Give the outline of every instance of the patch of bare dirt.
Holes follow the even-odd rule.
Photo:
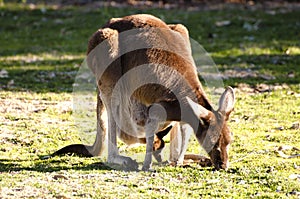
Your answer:
[[[235,78],[260,78],[266,80],[270,80],[277,79],[272,75],[266,74],[262,74],[257,71],[255,71],[251,69],[245,69],[235,68],[237,69],[230,70],[226,70],[222,75],[222,76],[224,79]]]
[[[276,84],[272,85],[264,84],[263,83],[255,85],[251,85],[243,83],[240,83],[236,88],[237,91],[240,92],[251,94],[255,94],[259,93],[270,92],[277,90],[285,90],[289,89],[289,86],[286,84]]]

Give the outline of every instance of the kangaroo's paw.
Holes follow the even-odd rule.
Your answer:
[[[108,163],[117,164],[123,167],[127,170],[138,170],[138,163],[134,160],[133,160],[129,157],[118,155],[117,156],[111,157],[108,158]]]
[[[148,166],[143,165],[142,170],[142,171],[151,172],[156,172],[155,168],[154,170],[150,164],[150,166],[146,165]]]
[[[152,159],[152,154],[150,153],[151,154],[146,154],[142,169],[144,171],[153,171],[152,167],[151,169],[152,165],[152,161],[151,157]]]

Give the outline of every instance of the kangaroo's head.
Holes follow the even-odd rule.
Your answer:
[[[187,99],[193,111],[200,121],[198,132],[196,132],[196,136],[199,142],[203,147],[209,155],[213,164],[216,169],[226,169],[229,164],[229,159],[228,154],[229,146],[232,140],[232,134],[227,124],[228,119],[231,112],[233,111],[235,99],[234,90],[229,86],[222,95],[219,101],[219,105],[218,110],[208,110],[199,104],[194,102],[188,98]]]

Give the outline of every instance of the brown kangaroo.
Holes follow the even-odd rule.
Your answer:
[[[133,138],[142,138],[146,140],[146,154],[142,170],[147,170],[151,168],[155,132],[169,132],[168,126],[174,121],[189,125],[194,132],[198,141],[210,156],[213,166],[217,169],[226,169],[228,165],[228,148],[231,141],[231,133],[227,125],[227,121],[234,106],[235,98],[233,89],[229,86],[222,95],[219,101],[219,108],[214,110],[206,95],[198,78],[195,64],[191,52],[191,47],[187,30],[182,24],[168,25],[152,15],[140,14],[112,19],[89,39],[87,63],[96,78],[99,91],[97,106],[97,137],[94,145],[86,148],[91,155],[100,155],[103,149],[103,145],[107,129],[108,141],[108,162],[118,164],[137,169],[137,162],[128,157],[119,155],[116,138],[127,134],[129,142]],[[102,117],[106,110],[108,121]],[[187,148],[185,142],[181,148]],[[104,126],[108,122],[108,128]]]

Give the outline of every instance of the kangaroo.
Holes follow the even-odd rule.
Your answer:
[[[215,169],[227,169],[229,162],[228,152],[231,139],[231,133],[227,124],[230,114],[234,110],[235,96],[232,88],[228,87],[221,96],[218,109],[214,110],[206,95],[198,78],[195,64],[192,55],[188,31],[182,24],[169,25],[154,16],[145,14],[138,14],[119,18],[114,18],[93,34],[88,43],[87,58],[87,63],[96,78],[98,88],[100,93],[97,98],[97,135],[94,147],[87,148],[91,154],[101,154],[107,129],[108,139],[108,162],[119,164],[132,168],[138,168],[137,162],[128,157],[119,155],[116,139],[122,132],[136,138],[145,138],[146,144],[146,152],[142,170],[151,170],[153,149],[155,133],[162,131],[174,121],[189,125],[196,136],[199,143],[207,152]],[[108,125],[106,130],[105,121],[102,116],[106,110],[108,118]],[[186,148],[186,142],[182,148]]]

